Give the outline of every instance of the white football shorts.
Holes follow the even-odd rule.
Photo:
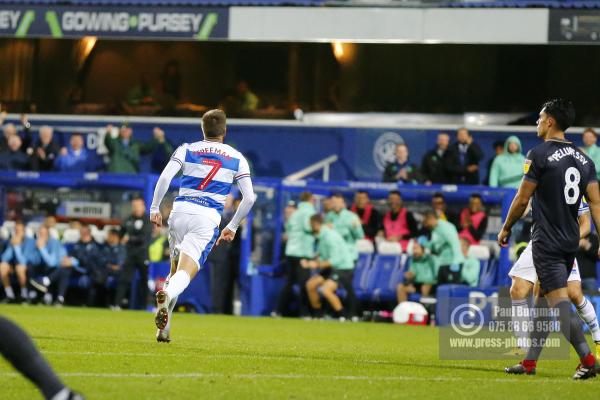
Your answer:
[[[207,257],[215,243],[219,235],[219,225],[214,219],[201,214],[191,214],[175,212],[171,212],[168,220],[169,244],[172,258],[176,259],[180,253],[184,253],[193,259],[199,270],[204,264]]]
[[[532,245],[530,241],[522,253],[509,272],[508,276],[521,278],[535,284],[537,281],[537,275],[533,261],[532,250]],[[579,273],[577,260],[575,258],[573,267],[569,276],[568,281],[582,281]]]

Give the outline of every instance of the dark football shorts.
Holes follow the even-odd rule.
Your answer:
[[[575,253],[561,253],[544,251],[544,248],[534,243],[532,248],[533,260],[536,271],[541,288],[544,293],[550,292],[554,290],[567,287],[567,282],[572,270],[575,258]]]
[[[318,274],[326,280],[329,279],[331,279],[334,271],[333,272],[333,268],[321,268],[320,270],[319,268]]]

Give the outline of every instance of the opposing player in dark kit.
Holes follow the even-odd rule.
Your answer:
[[[512,227],[523,213],[532,197],[533,226],[531,239],[535,269],[540,283],[540,295],[536,307],[545,309],[551,306],[561,318],[560,330],[576,350],[581,361],[572,379],[586,379],[595,376],[595,359],[587,343],[579,321],[572,312],[567,290],[567,281],[572,268],[579,241],[578,209],[583,195],[587,198],[596,229],[600,229],[600,196],[594,163],[574,145],[565,139],[565,131],[573,123],[575,114],[572,103],[562,99],[553,99],[543,105],[537,124],[537,134],[545,140],[530,151],[525,162],[525,175],[514,199],[503,227],[498,236],[499,245],[507,247]],[[538,313],[534,318],[534,331],[530,334],[531,345],[524,361],[505,370],[508,374],[535,374],[537,361],[549,332],[538,327],[548,326],[548,313]]]

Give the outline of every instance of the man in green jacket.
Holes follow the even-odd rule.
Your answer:
[[[274,316],[278,316],[285,315],[288,307],[294,296],[293,290],[293,286],[297,284],[300,286],[300,317],[308,316],[308,301],[305,288],[307,280],[310,276],[310,271],[301,267],[300,262],[304,259],[312,259],[314,256],[314,244],[315,240],[310,223],[310,219],[316,212],[314,205],[314,199],[312,193],[308,192],[302,192],[300,197],[297,210],[292,213],[285,225],[285,231],[287,239],[285,248],[286,264],[286,282],[279,294],[276,309]]]
[[[518,188],[522,180],[525,158],[522,153],[521,142],[517,136],[511,136],[504,142],[504,152],[495,158],[491,166],[489,181],[490,187],[513,188]]]
[[[140,155],[152,153],[160,146],[166,154],[172,154],[173,148],[165,138],[165,133],[159,128],[155,128],[153,132],[153,139],[147,143],[143,144],[133,138],[133,132],[131,127],[126,123],[120,127],[118,137],[112,135],[113,128],[109,125],[107,128],[107,132],[105,136],[104,143],[109,153],[110,159],[108,167],[108,172],[119,173],[139,173]]]
[[[408,294],[418,292],[423,296],[428,296],[436,283],[437,273],[437,268],[434,258],[429,254],[425,254],[424,248],[418,243],[414,243],[413,248],[413,252],[408,271],[404,275],[405,281],[397,286],[397,299],[399,303],[407,300]]]
[[[358,258],[358,252],[356,246],[357,241],[364,238],[364,233],[360,219],[357,214],[347,209],[346,206],[345,200],[342,194],[337,193],[331,196],[331,202],[332,210],[325,215],[325,222],[332,227],[343,237],[347,244],[348,251],[351,256],[351,259],[355,262]]]
[[[315,316],[322,317],[323,313],[319,290],[333,309],[337,317],[343,317],[343,305],[336,293],[339,283],[348,291],[348,301],[350,309],[350,294],[352,286],[352,274],[354,266],[354,262],[347,251],[347,244],[340,234],[335,230],[324,225],[324,221],[322,215],[316,214],[311,217],[310,222],[313,233],[318,241],[317,258],[310,260],[301,260],[301,267],[319,271],[310,278],[306,284],[307,293]]]
[[[481,265],[479,260],[476,258],[468,256],[468,253],[470,245],[469,241],[465,238],[460,238],[462,252],[465,258],[461,271],[462,282],[472,287],[476,287],[478,285]]]
[[[597,140],[597,135],[594,129],[590,128],[586,128],[583,133],[582,139],[583,139],[584,146],[582,149],[592,160],[596,166],[597,176],[600,180],[600,168],[597,166],[600,165],[600,147],[596,144]]]
[[[423,243],[424,247],[428,248],[433,255],[436,262],[437,270],[437,278],[438,284],[449,283],[459,283],[461,278],[460,274],[461,264],[465,261],[456,227],[452,224],[446,221],[438,220],[436,214],[432,211],[428,211],[425,215],[423,223],[424,227],[431,231],[431,240]]]

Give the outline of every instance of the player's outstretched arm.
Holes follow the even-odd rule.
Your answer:
[[[591,215],[598,234],[600,235],[600,195],[599,186],[597,181],[592,181],[587,185],[586,190],[586,197],[590,210]]]
[[[150,221],[159,226],[162,226],[162,216],[160,213],[160,205],[169,187],[172,180],[181,168],[181,163],[177,160],[171,159],[167,164],[160,176],[157,182],[154,192],[152,204],[150,208]]]
[[[247,176],[238,180],[238,186],[242,195],[242,199],[232,219],[229,223],[223,230],[219,238],[216,243],[217,247],[223,240],[230,242],[235,238],[235,234],[242,220],[247,216],[255,201],[256,197],[253,188],[251,178]]]
[[[538,184],[527,179],[523,179],[517,193],[512,202],[506,219],[502,228],[498,236],[498,244],[501,246],[506,247],[511,234],[511,230],[513,226],[521,217],[527,208],[530,200]]]

